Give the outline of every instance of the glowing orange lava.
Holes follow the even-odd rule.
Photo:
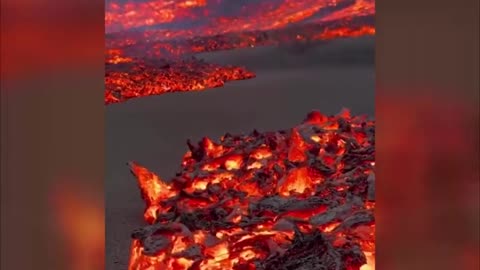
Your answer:
[[[237,5],[233,13],[225,14],[225,8],[234,4],[223,0],[210,1],[202,0],[169,1],[162,0],[111,2],[107,5],[105,21],[107,30],[106,41],[106,76],[105,104],[121,102],[136,97],[155,95],[177,91],[196,91],[223,86],[228,81],[255,78],[254,73],[242,67],[223,66],[211,63],[206,63],[194,57],[197,53],[245,48],[314,41],[350,37],[356,37],[375,34],[374,20],[375,4],[374,0],[289,0],[245,1]]]
[[[351,117],[347,110],[335,116],[328,116],[315,112],[310,113],[303,123],[289,130],[263,133],[255,131],[247,135],[224,135],[217,141],[205,138],[195,145],[188,141],[189,150],[184,156],[181,169],[173,179],[165,181],[138,164],[130,164],[146,204],[145,218],[149,225],[134,232],[129,269],[134,270],[159,269],[171,270],[272,269],[296,269],[301,265],[309,265],[315,269],[344,269],[371,270],[375,268],[374,169],[375,139],[374,122],[364,117]]]

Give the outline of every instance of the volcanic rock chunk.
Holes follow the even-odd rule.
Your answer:
[[[169,238],[161,235],[151,235],[153,236],[148,237],[143,240],[144,252],[147,255],[155,255],[157,254],[161,251],[166,249],[170,246],[171,242]]]
[[[319,226],[324,225],[330,223],[334,221],[341,221],[354,213],[356,209],[363,207],[363,202],[361,198],[357,196],[354,196],[350,194],[347,198],[345,203],[341,205],[337,206],[334,205],[328,209],[324,212],[317,215],[312,216],[309,221],[313,225]]]
[[[203,158],[205,154],[203,147],[196,147],[192,144],[190,140],[187,140],[187,144],[192,154],[192,158],[197,161],[201,161]]]
[[[283,255],[271,257],[262,262],[257,263],[257,269],[266,270],[274,269],[283,270],[312,270],[310,269],[334,270],[355,269],[367,262],[362,252],[356,246],[349,249],[337,249],[332,246],[324,235],[318,231],[309,234],[296,234],[293,243],[287,251]]]
[[[312,168],[316,170],[322,174],[322,175],[327,176],[327,177],[332,175],[335,171],[334,169],[325,165],[323,161],[320,159],[314,158],[316,159],[312,160],[310,164]]]
[[[346,229],[347,228],[353,228],[360,225],[367,225],[373,222],[374,221],[374,217],[372,212],[368,211],[359,211],[354,214],[348,217],[344,220],[340,226],[341,227]]]
[[[327,204],[327,202],[323,199],[315,197],[312,197],[305,200],[301,200],[293,198],[286,198],[278,196],[273,196],[265,198],[258,202],[250,204],[250,212],[259,213],[266,211],[270,211],[274,213],[281,213],[291,211],[312,209]]]
[[[224,269],[229,270],[277,269],[284,270],[314,269],[337,270],[357,270],[366,263],[365,253],[374,250],[374,211],[375,201],[374,148],[371,143],[370,132],[364,132],[375,123],[343,113],[339,116],[324,116],[316,112],[299,126],[287,131],[262,133],[255,131],[247,135],[226,135],[216,141],[204,138],[198,144],[188,143],[190,150],[184,157],[181,169],[171,181],[162,181],[147,169],[132,165],[146,203],[145,215],[152,224],[136,231],[131,235],[135,240],[132,248],[133,270],[157,269],[178,270]]]
[[[180,220],[180,222],[189,228],[193,230],[205,229],[206,228],[210,227],[211,223],[208,220],[206,215],[201,211],[196,211],[192,212],[189,212],[181,213]]]
[[[172,254],[175,256],[180,258],[184,258],[194,260],[198,260],[203,258],[201,246],[195,244],[188,247],[184,250],[178,253]]]
[[[338,120],[339,130],[343,132],[350,132],[351,130],[351,126],[345,119],[341,118],[339,119]]]

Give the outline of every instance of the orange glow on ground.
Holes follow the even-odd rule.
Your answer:
[[[145,219],[151,225],[134,232],[129,270],[161,269],[172,270],[271,269],[304,259],[313,254],[319,258],[315,265],[333,263],[331,258],[322,254],[343,254],[335,260],[339,269],[371,270],[375,268],[375,238],[374,197],[371,193],[374,165],[374,122],[362,117],[353,117],[345,110],[337,116],[326,116],[316,112],[310,113],[303,123],[289,130],[280,132],[260,133],[255,131],[248,135],[226,135],[217,141],[205,138],[196,145],[189,142],[189,150],[184,156],[181,169],[172,180],[166,181],[135,163],[130,164],[146,204]],[[294,156],[291,149],[297,149]],[[356,248],[362,252],[355,254]]]

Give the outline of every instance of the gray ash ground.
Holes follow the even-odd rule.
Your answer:
[[[284,129],[294,126],[310,111],[316,109],[326,114],[337,114],[342,107],[351,109],[353,115],[363,114],[374,115],[374,38],[363,38],[333,41],[295,53],[279,48],[260,48],[221,52],[202,55],[206,60],[222,64],[249,66],[257,75],[256,79],[234,82],[223,87],[202,92],[182,93],[175,93],[135,99],[124,103],[111,105],[106,108],[106,209],[106,270],[127,269],[131,239],[131,231],[145,225],[142,215],[144,204],[138,193],[137,184],[128,171],[126,161],[135,160],[165,178],[173,176],[186,149],[185,140],[189,138],[195,140],[205,136],[216,138],[227,132],[234,133],[247,133],[254,129],[262,131]]]

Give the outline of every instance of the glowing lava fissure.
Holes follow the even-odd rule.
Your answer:
[[[184,156],[180,171],[169,181],[165,181],[138,164],[131,163],[131,171],[136,177],[146,205],[144,218],[150,225],[134,231],[129,270],[161,269],[189,270],[252,269],[374,269],[375,247],[375,188],[374,166],[375,142],[375,123],[365,117],[351,117],[347,110],[335,116],[326,116],[316,112],[311,112],[301,124],[291,129],[274,132],[253,132],[247,135],[224,134],[217,143],[205,137],[197,145],[187,142],[189,150]]]
[[[113,2],[106,14],[106,26],[122,25],[121,29],[126,30],[142,26],[153,26],[141,30],[116,32],[106,34],[106,44],[105,105],[122,102],[135,97],[154,95],[177,91],[196,91],[223,86],[228,81],[255,78],[255,73],[243,67],[223,66],[198,60],[195,55],[199,53],[263,46],[273,46],[287,43],[310,43],[316,41],[347,37],[356,37],[375,34],[374,20],[375,4],[374,0],[297,0],[243,1],[238,8],[238,14],[226,16],[218,15],[219,6],[226,5],[227,1],[207,1],[203,0],[185,1],[172,1],[155,0],[138,3],[132,2],[121,4]],[[188,28],[170,25],[173,21]]]

